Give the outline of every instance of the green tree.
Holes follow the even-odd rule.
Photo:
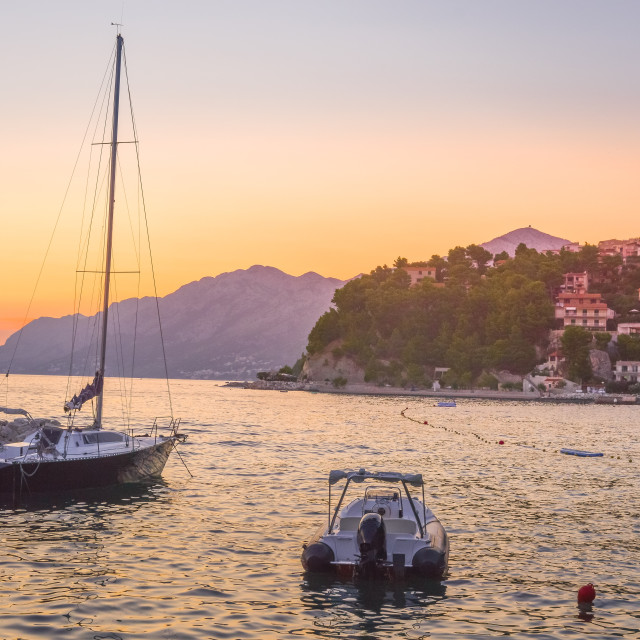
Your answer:
[[[640,360],[640,336],[634,335],[633,336],[624,334],[620,334],[617,339],[617,343],[620,360],[627,361],[633,361]]]
[[[537,254],[537,250],[528,248],[525,243],[519,243],[515,251],[515,258],[530,255],[532,254],[532,252]]]
[[[462,264],[470,266],[470,261],[467,257],[467,252],[465,248],[460,246],[456,246],[456,247],[449,250],[448,255],[448,259],[447,261],[450,268],[453,265]]]
[[[497,390],[499,385],[498,379],[493,375],[486,372],[483,372],[477,380],[475,385],[481,388],[488,388],[493,390]]]
[[[299,377],[301,375],[305,361],[306,361],[306,356],[303,354],[296,362],[293,366],[291,371],[292,375],[298,376]]]
[[[481,246],[474,244],[467,246],[466,251],[468,257],[477,264],[478,273],[481,275],[485,273],[487,269],[487,263],[492,259],[492,254]]]
[[[341,336],[340,335],[339,318],[338,313],[335,309],[331,309],[321,316],[311,331],[308,340],[307,350],[310,355],[321,351],[331,342]]]
[[[596,343],[596,349],[603,351],[607,349],[607,345],[608,345],[612,337],[610,333],[606,332],[595,332],[594,336]]]
[[[442,257],[434,253],[428,261],[427,265],[436,269],[436,282],[442,282],[447,268],[447,261]]]
[[[443,287],[425,278],[418,286],[410,287],[410,278],[404,270],[380,266],[336,291],[333,300],[335,307],[320,318],[309,335],[308,354],[324,351],[331,342],[337,342],[336,353],[351,358],[364,368],[366,380],[394,384],[413,382],[420,368],[425,371],[442,366],[449,367],[455,384],[466,385],[483,371],[495,367],[521,373],[531,370],[536,362],[536,351],[546,347],[549,330],[555,323],[550,293],[562,276],[560,256],[519,247],[517,256],[497,269],[488,269],[485,278],[471,265],[472,255],[480,266],[486,256],[479,247],[472,245],[466,248],[456,247],[449,252],[448,261],[434,254],[428,265],[434,267],[440,281],[447,276]],[[404,263],[400,256],[395,264]]]
[[[593,373],[589,355],[589,348],[592,342],[592,335],[586,330],[581,327],[572,327],[565,329],[561,339],[563,353],[566,359],[568,367],[568,376],[571,381],[585,383],[591,378]]]
[[[407,379],[411,384],[418,385],[424,385],[425,380],[423,367],[414,363],[410,363],[406,368]]]

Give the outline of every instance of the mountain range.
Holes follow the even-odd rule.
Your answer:
[[[255,266],[192,282],[158,300],[169,376],[175,378],[254,379],[258,371],[276,369],[294,363],[305,350],[309,333],[320,316],[329,309],[334,292],[345,282],[310,272],[296,278],[272,267]],[[25,326],[11,369],[12,373],[47,374],[67,374],[69,370],[69,355],[74,316],[59,318],[39,318]],[[131,299],[110,305],[109,318],[116,318],[121,327],[132,327],[137,313],[137,331],[134,375],[140,377],[163,377],[164,371],[155,299],[147,297],[139,300]],[[96,317],[79,316],[73,353],[72,374],[89,375],[87,361],[95,362],[95,348],[91,353],[89,345],[96,341]],[[130,374],[134,334],[124,332],[116,338],[110,332],[108,340],[118,348],[110,350],[106,365],[106,375]],[[0,370],[6,371],[18,336],[16,332],[0,349]]]
[[[229,379],[237,380],[254,379],[258,371],[278,369],[284,365],[292,365],[306,349],[308,335],[320,316],[330,308],[334,292],[347,282],[310,272],[296,278],[272,267],[256,265],[250,268],[203,278],[185,285],[158,301],[169,376],[174,378]],[[95,342],[97,316],[67,316],[60,318],[39,318],[25,326],[11,369],[11,373],[93,375],[89,364],[96,361],[95,350],[89,346]],[[110,318],[117,318],[120,327],[137,326],[134,375],[140,377],[161,377],[165,375],[155,299],[131,299],[110,305]],[[570,242],[527,227],[513,231],[481,245],[493,254],[506,250],[511,256],[520,242],[539,251],[558,248]],[[131,375],[131,357],[134,352],[134,335],[126,331],[117,337],[110,334],[107,340],[119,348],[111,351],[106,366],[106,375]],[[19,336],[16,332],[0,348],[0,371],[6,372]],[[72,365],[68,362],[74,317],[77,323]]]

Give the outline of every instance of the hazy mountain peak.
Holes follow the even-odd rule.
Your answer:
[[[508,254],[513,257],[517,246],[522,243],[529,248],[542,252],[550,250],[559,250],[563,246],[572,242],[570,240],[557,237],[547,234],[529,226],[514,230],[480,245],[494,255],[506,250]]]

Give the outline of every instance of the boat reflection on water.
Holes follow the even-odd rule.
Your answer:
[[[62,512],[70,509],[75,512],[83,510],[90,511],[118,511],[122,507],[130,511],[133,505],[168,500],[171,496],[171,491],[165,481],[161,478],[155,478],[133,483],[88,489],[59,491],[54,494],[46,493],[35,493],[23,496],[18,509],[11,496],[0,494],[0,513],[5,510],[10,510],[14,512]]]
[[[306,573],[301,584],[301,602],[304,608],[318,612],[318,625],[335,627],[352,626],[355,618],[361,620],[365,631],[382,633],[393,624],[394,619],[406,619],[407,610],[420,609],[426,619],[436,612],[431,609],[446,598],[446,584],[437,580],[409,579],[401,581],[377,580],[341,580],[330,574],[312,574]],[[384,611],[384,618],[377,617]]]

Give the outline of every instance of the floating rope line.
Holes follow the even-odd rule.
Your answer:
[[[444,426],[433,424],[425,420],[420,420],[406,415],[405,412],[408,407],[400,412],[401,416],[406,419],[416,423],[443,430],[458,435],[471,436],[487,444],[494,444],[503,445],[508,444],[525,448],[529,448],[547,453],[547,448],[543,448],[538,445],[534,444],[519,442],[510,442],[508,443],[504,440],[492,441],[472,431],[462,431]],[[598,457],[602,457],[621,460],[621,455],[603,455]],[[555,453],[564,453],[559,449],[552,449],[548,452]],[[628,457],[628,461],[633,462],[632,458]],[[594,457],[596,456],[584,456],[587,457]]]

